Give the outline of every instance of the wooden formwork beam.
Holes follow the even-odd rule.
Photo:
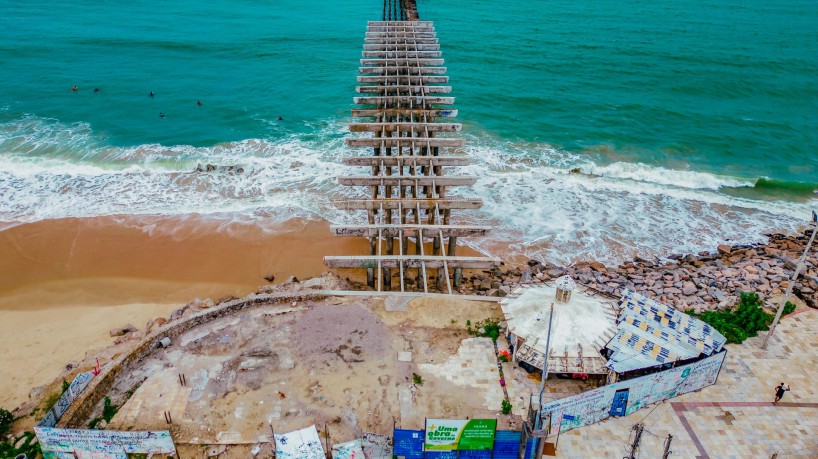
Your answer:
[[[397,38],[375,37],[368,37],[363,41],[367,44],[438,44],[440,39],[434,38]]]
[[[464,186],[476,184],[477,178],[470,176],[441,176],[393,175],[391,176],[342,176],[338,177],[338,181],[341,185],[352,186],[456,186]]]
[[[427,156],[405,155],[382,156],[347,157],[342,159],[344,164],[350,166],[375,166],[379,165],[392,166],[410,166],[410,165],[434,167],[435,166],[465,166],[471,164],[470,158],[459,156]]]
[[[391,109],[387,108],[385,109],[353,109],[350,114],[354,117],[426,117],[430,117],[434,118],[439,117],[451,118],[456,117],[458,113],[458,109],[419,109],[399,108]]]
[[[366,51],[393,51],[397,50],[412,51],[440,51],[440,44],[400,43],[384,43],[382,44],[364,44],[363,49]]]
[[[446,238],[453,237],[485,236],[492,228],[484,226],[454,225],[432,225],[410,224],[401,224],[399,225],[331,225],[330,230],[333,235],[338,236],[371,237],[378,237],[379,233],[383,237],[417,237],[422,232],[424,240],[430,240],[441,235]]]
[[[419,76],[397,75],[379,75],[375,76],[367,75],[360,75],[356,77],[359,83],[388,84],[444,84],[449,82],[449,77],[444,75],[440,76]]]
[[[446,73],[447,69],[446,67],[427,67],[405,66],[381,66],[379,67],[359,67],[359,72],[362,74],[389,75],[403,75],[407,74],[411,76],[428,75],[441,75]]]
[[[361,57],[368,58],[404,59],[427,58],[439,58],[443,55],[441,51],[431,51],[409,50],[386,50],[370,51],[364,50]]]
[[[407,24],[384,24],[380,25],[374,24],[370,24],[366,30],[372,32],[434,32],[435,29],[433,25]]]
[[[432,86],[410,85],[387,85],[383,86],[356,86],[356,92],[364,94],[398,95],[427,94],[446,94],[451,93],[451,86]]]
[[[396,122],[392,123],[349,123],[349,128],[350,132],[391,132],[395,131],[408,132],[459,132],[462,128],[462,124],[458,123],[429,123]]]
[[[351,147],[394,148],[402,147],[407,148],[425,148],[429,147],[452,148],[457,148],[465,146],[465,140],[461,138],[443,138],[393,137],[380,138],[370,137],[364,137],[362,138],[346,138],[345,141],[347,145]]]
[[[423,266],[430,268],[443,268],[445,264],[450,268],[477,269],[488,269],[498,266],[502,261],[498,258],[485,257],[445,256],[419,255],[386,255],[376,256],[324,256],[324,264],[331,268],[377,268],[379,263],[385,268],[397,268],[402,264],[404,268],[419,268]]]
[[[377,210],[382,209],[393,210],[401,208],[407,209],[419,207],[424,210],[434,210],[436,205],[440,210],[453,209],[479,209],[483,203],[481,199],[474,199],[452,197],[448,198],[429,199],[415,198],[387,198],[365,199],[341,199],[333,201],[337,209],[344,210]]]
[[[374,58],[370,59],[360,59],[360,64],[364,66],[388,66],[392,67],[401,66],[413,67],[438,66],[444,64],[444,59],[440,58]]]
[[[385,30],[389,31],[410,30],[434,30],[434,23],[414,23],[405,21],[401,23],[392,22],[379,24],[368,24],[366,30]]]
[[[368,38],[402,39],[427,39],[436,38],[436,34],[433,32],[398,32],[376,31],[366,32],[365,37]]]
[[[376,96],[354,97],[353,102],[360,105],[400,104],[409,104],[418,105],[422,103],[440,105],[451,105],[455,103],[455,97],[424,96],[413,95],[397,96],[388,95],[390,96]]]
[[[432,21],[368,21],[366,25],[414,25],[429,26],[435,23]]]

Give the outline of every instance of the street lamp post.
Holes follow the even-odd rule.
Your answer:
[[[551,328],[552,324],[554,308],[554,304],[551,303],[545,353],[542,371],[542,376],[539,394],[537,411],[535,419],[535,430],[542,430],[542,409],[543,395],[545,387],[545,382],[548,375],[548,359],[550,351]],[[532,453],[536,455],[539,449],[540,438],[536,438],[532,445]]]
[[[769,339],[774,332],[782,314],[784,308],[790,296],[794,284],[801,271],[804,267],[804,263],[809,252],[810,248],[816,237],[816,232],[818,232],[818,216],[814,210],[812,213],[812,221],[813,229],[812,234],[808,242],[802,255],[797,262],[794,272],[788,284],[785,295],[781,300],[775,317],[762,343],[761,348],[766,350]]]

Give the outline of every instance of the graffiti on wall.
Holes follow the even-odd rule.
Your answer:
[[[697,362],[606,386],[570,397],[543,404],[542,413],[553,413],[561,416],[560,429],[561,433],[578,427],[598,422],[610,416],[616,397],[618,403],[625,403],[624,415],[630,414],[647,405],[651,404],[706,387],[715,383],[727,352],[724,351]]]
[[[94,376],[93,372],[84,372],[77,375],[67,389],[58,400],[51,408],[39,425],[42,427],[54,427],[62,415],[67,411],[71,404],[86,388]]]

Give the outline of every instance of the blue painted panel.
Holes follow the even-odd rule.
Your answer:
[[[492,459],[492,450],[461,450],[460,453],[460,459]]]
[[[629,389],[621,389],[616,391],[609,413],[610,416],[625,416],[627,408],[629,392]]]
[[[519,451],[521,435],[521,432],[517,431],[508,431],[498,430],[495,436],[495,440],[493,456],[494,459],[517,459]]]
[[[425,459],[458,459],[457,451],[427,451],[425,454]]]
[[[393,433],[394,439],[393,454],[396,456],[402,456],[408,459],[423,459],[423,454],[424,430],[411,430],[395,429]]]

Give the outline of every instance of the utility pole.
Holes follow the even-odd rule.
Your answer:
[[[535,430],[542,430],[542,408],[543,402],[542,400],[545,387],[545,382],[548,375],[548,359],[550,351],[550,346],[551,330],[554,308],[554,303],[551,303],[547,336],[543,367],[542,370],[542,376],[539,394],[537,410],[535,421]],[[532,446],[532,451],[535,456],[539,450],[541,438],[536,438]]]
[[[673,438],[671,434],[667,434],[669,435],[665,441],[663,454],[662,459],[667,459],[672,453],[672,451],[670,451],[670,446]]]
[[[795,270],[788,284],[785,295],[781,300],[776,315],[762,343],[761,348],[766,350],[770,336],[774,333],[775,328],[779,321],[786,303],[788,300],[791,294],[793,286],[800,272],[804,267],[804,263],[816,236],[816,232],[818,232],[818,216],[814,210],[812,213],[812,221],[813,229],[812,234],[805,248],[804,252],[797,262]]]
[[[632,430],[635,432],[632,443],[630,446],[630,450],[628,454],[624,459],[636,459],[638,452],[639,444],[641,440],[641,436],[644,430],[644,426],[642,423],[638,423],[633,426]]]

